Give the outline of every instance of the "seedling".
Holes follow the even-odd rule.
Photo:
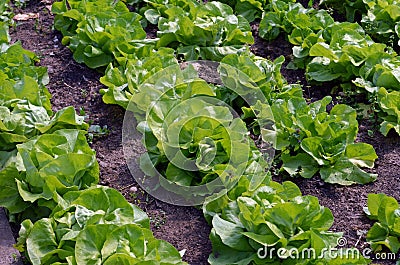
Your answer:
[[[104,125],[103,127],[99,125],[95,125],[91,124],[88,130],[88,139],[89,143],[93,143],[94,138],[97,138],[105,136],[109,134],[110,132],[110,131],[107,126],[108,125]]]

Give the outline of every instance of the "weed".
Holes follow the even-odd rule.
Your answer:
[[[84,99],[85,98],[89,95],[88,91],[86,89],[82,88],[80,89],[81,95]]]
[[[88,130],[88,141],[89,143],[93,143],[94,138],[98,138],[100,137],[107,136],[110,132],[110,131],[107,126],[108,125],[104,125],[103,127],[99,125],[95,125],[91,124]]]
[[[86,114],[85,110],[83,106],[82,105],[79,109],[79,115],[82,116],[86,116]]]
[[[373,137],[375,134],[374,130],[368,130],[367,132],[369,137]]]
[[[162,211],[156,212],[158,213],[154,216],[150,216],[150,222],[156,229],[160,229],[164,224],[165,226],[166,220],[166,214],[165,212],[161,210]]]
[[[13,262],[17,262],[18,261],[18,257],[16,253],[12,253],[11,255]]]

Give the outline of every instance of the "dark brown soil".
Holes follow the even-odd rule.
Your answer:
[[[161,202],[149,196],[138,187],[130,173],[124,160],[121,142],[122,136],[121,132],[124,110],[117,106],[104,104],[98,91],[103,86],[99,81],[101,74],[82,65],[75,63],[69,50],[61,44],[61,35],[53,29],[53,17],[46,6],[54,1],[44,1],[32,0],[24,10],[15,10],[15,13],[26,13],[31,12],[40,14],[39,18],[25,21],[17,21],[15,28],[10,31],[13,41],[21,41],[24,48],[34,51],[41,58],[40,65],[48,67],[50,79],[49,90],[53,94],[52,103],[55,111],[70,105],[74,106],[78,112],[83,111],[87,117],[87,121],[99,126],[107,126],[109,133],[105,136],[93,140],[92,146],[96,151],[101,170],[101,184],[110,186],[121,191],[128,200],[138,205],[150,215],[153,232],[156,237],[166,240],[171,243],[179,250],[186,249],[184,260],[195,265],[207,264],[207,258],[211,251],[211,245],[208,239],[210,228],[204,219],[201,211],[191,207],[179,207]],[[334,231],[344,231],[349,247],[354,246],[359,239],[358,247],[366,247],[364,231],[368,230],[372,223],[362,214],[368,193],[385,193],[400,200],[400,138],[393,134],[385,138],[377,132],[372,138],[367,133],[374,125],[367,122],[362,122],[358,139],[371,144],[375,147],[379,158],[373,171],[379,175],[378,180],[374,183],[369,185],[345,187],[325,184],[317,178],[311,179],[294,179],[304,194],[317,196],[320,200],[321,204],[330,208],[335,216]],[[291,45],[281,36],[275,41],[268,43],[255,36],[256,42],[252,49],[256,54],[273,60],[283,54],[288,62],[291,57]],[[328,93],[329,89],[310,86],[305,79],[303,71],[283,68],[282,73],[290,83],[300,82],[305,88],[304,95],[312,100],[320,98]],[[258,27],[255,23],[252,30],[256,33]],[[394,262],[386,261],[379,264],[395,264]]]

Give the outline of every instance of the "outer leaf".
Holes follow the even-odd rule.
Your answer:
[[[219,236],[224,244],[234,249],[242,251],[248,251],[252,249],[248,244],[246,238],[242,235],[243,229],[239,226],[230,222],[226,221],[222,219],[217,215],[213,219],[212,224],[216,234]]]
[[[75,251],[75,255],[77,264],[89,264],[87,265],[96,264],[102,264],[106,257],[102,258],[101,251],[104,244],[107,239],[108,235],[111,235],[118,226],[109,224],[99,224],[97,225],[90,225],[80,232],[79,236],[76,241]]]
[[[377,176],[378,175],[374,174],[368,173],[362,170],[346,159],[343,159],[338,161],[335,165],[325,168],[320,169],[321,178],[325,181],[329,183],[337,183],[343,185],[351,185],[356,183],[363,184],[372,182],[376,180]]]
[[[295,156],[282,156],[283,165],[283,169],[285,169],[291,176],[295,176],[298,174],[305,178],[310,178],[314,176],[318,171],[318,165],[312,157],[307,154],[301,153]]]
[[[367,167],[371,168],[374,166],[374,162],[378,157],[375,152],[374,148],[370,145],[365,143],[353,143],[355,144],[348,145],[346,148],[345,154],[349,161],[356,165],[360,167]]]
[[[368,194],[368,207],[364,209],[364,211],[368,216],[370,219],[374,220],[378,220],[378,213],[379,209],[381,206],[382,202],[386,199],[386,195],[382,193],[378,194]]]
[[[385,120],[381,125],[380,131],[386,136],[392,128],[400,135],[400,92],[395,91],[388,93],[385,88],[380,88],[378,95],[378,100],[379,104],[383,111],[389,115],[383,119]]]

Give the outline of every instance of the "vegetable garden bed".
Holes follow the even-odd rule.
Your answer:
[[[151,227],[155,237],[169,242],[179,250],[186,250],[183,260],[191,264],[207,264],[208,257],[212,251],[211,243],[209,239],[211,228],[204,218],[202,211],[195,208],[175,206],[154,199],[139,187],[133,179],[125,162],[121,143],[124,109],[116,105],[105,105],[98,90],[107,88],[100,81],[103,69],[96,71],[74,61],[71,51],[60,42],[64,36],[53,28],[54,15],[50,11],[51,1],[32,1],[23,8],[15,8],[14,13],[29,13],[40,14],[37,18],[16,21],[15,27],[9,30],[13,41],[20,40],[23,47],[36,53],[40,59],[39,65],[48,68],[50,81],[47,87],[52,95],[51,102],[53,111],[58,111],[65,107],[72,106],[92,125],[89,139],[90,145],[95,151],[100,170],[100,184],[119,190],[127,200],[137,205],[149,215]],[[378,157],[373,168],[367,170],[369,174],[377,174],[377,181],[361,185],[343,186],[327,183],[317,176],[312,178],[290,177],[280,168],[280,164],[274,165],[273,170],[281,174],[274,175],[273,179],[279,182],[289,180],[297,184],[303,194],[316,196],[319,200],[320,205],[328,207],[334,216],[334,222],[331,231],[343,232],[347,241],[345,247],[356,247],[362,250],[370,246],[366,241],[366,233],[373,224],[363,212],[369,193],[384,193],[400,201],[400,138],[392,128],[386,137],[379,132],[379,125],[376,115],[368,116],[368,108],[364,108],[364,117],[361,117],[363,112],[359,110],[360,118],[356,142],[372,144]],[[287,25],[282,26],[283,31],[276,39],[268,41],[259,37],[259,33],[268,38],[277,33],[276,29],[268,31],[265,21],[260,23],[260,18],[250,24],[255,41],[250,48],[256,55],[273,60],[282,55],[286,58],[281,71],[289,84],[300,83],[303,87],[303,94],[308,103],[317,101],[330,94],[333,104],[329,104],[330,109],[341,102],[354,106],[355,102],[368,103],[368,99],[363,93],[353,93],[349,88],[343,72],[333,78],[317,71],[309,73],[310,77],[314,72],[315,81],[306,80],[304,70],[294,70],[287,66],[293,59],[292,49],[293,45],[287,41],[287,35],[293,30]],[[368,89],[374,89],[369,80],[358,80],[357,84],[358,90],[363,85]],[[147,37],[155,37],[155,26],[148,26],[146,30]],[[329,51],[328,57],[342,56],[339,50]],[[396,264],[393,260],[375,260],[379,264]],[[345,15],[339,16],[335,13],[336,20],[345,20]],[[360,11],[354,13],[357,20]],[[335,72],[326,66],[329,73]],[[379,36],[375,33],[374,38],[379,40]],[[348,17],[353,14],[349,8]],[[321,44],[319,51],[326,47]],[[15,233],[20,229],[16,224]],[[379,115],[386,113],[380,109]],[[389,123],[395,124],[390,117]],[[285,21],[284,14],[279,15]],[[394,49],[398,51],[398,46],[394,45]],[[275,19],[273,14],[270,19]],[[215,257],[219,256],[214,252]]]

